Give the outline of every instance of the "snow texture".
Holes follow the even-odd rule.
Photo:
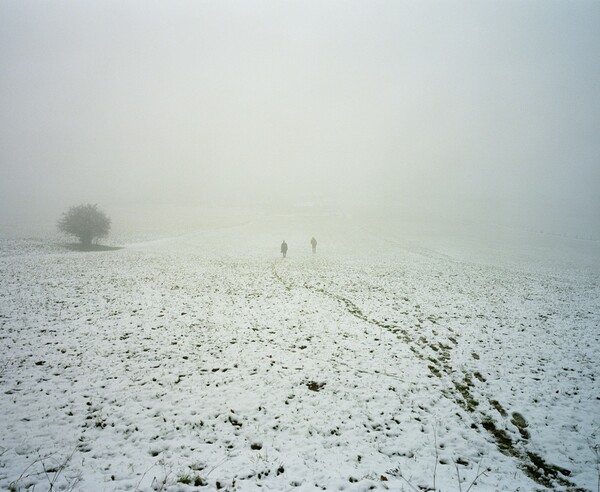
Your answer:
[[[5,239],[0,242],[0,489],[18,490],[146,491],[229,490],[463,490],[597,490],[600,431],[600,390],[597,378],[600,341],[600,286],[598,270],[566,268],[536,269],[514,263],[468,260],[456,254],[445,254],[356,226],[339,216],[325,219],[278,217],[229,228],[207,230],[159,240],[130,243],[120,250],[83,253],[39,240]],[[291,246],[285,261],[278,253],[282,238]],[[313,255],[309,241],[314,234],[320,243]]]

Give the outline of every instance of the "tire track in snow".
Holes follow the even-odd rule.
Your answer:
[[[360,320],[389,332],[405,343],[418,359],[430,362],[428,368],[434,376],[441,378],[445,375],[449,378],[452,385],[442,392],[443,396],[453,401],[466,411],[479,417],[479,422],[474,424],[479,432],[479,425],[488,433],[501,453],[517,460],[522,471],[532,480],[545,487],[552,488],[558,485],[565,487],[571,492],[590,492],[586,489],[579,488],[567,478],[572,474],[570,470],[549,463],[536,453],[530,450],[528,444],[530,438],[525,417],[513,412],[511,422],[518,430],[522,437],[512,438],[504,429],[497,426],[493,417],[486,411],[478,408],[479,402],[472,393],[474,386],[473,377],[484,383],[485,379],[477,372],[473,373],[463,372],[463,379],[459,380],[454,376],[456,372],[449,363],[452,347],[447,344],[430,342],[423,337],[416,339],[404,328],[369,317],[351,300],[343,296],[306,283],[300,287],[335,300],[341,304],[347,312]],[[278,262],[272,262],[272,275],[289,291],[296,286],[285,279],[277,270]],[[497,401],[486,397],[490,407],[496,409],[506,424],[509,414]],[[441,355],[437,358],[425,355],[427,348]]]

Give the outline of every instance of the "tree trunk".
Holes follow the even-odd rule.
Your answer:
[[[85,235],[80,237],[81,243],[84,249],[90,249],[91,247],[91,235]]]

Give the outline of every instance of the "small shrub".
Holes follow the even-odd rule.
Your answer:
[[[87,204],[73,207],[63,214],[57,225],[59,230],[69,235],[76,236],[80,241],[82,246],[87,249],[91,248],[92,241],[96,238],[101,238],[106,236],[110,229],[110,220],[106,214],[98,209],[97,205]]]

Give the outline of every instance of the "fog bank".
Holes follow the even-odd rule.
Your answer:
[[[4,228],[20,224],[53,224],[65,207],[82,202],[97,203],[111,214],[143,211],[218,208],[257,208],[277,212],[312,203],[323,209],[403,218],[470,221],[600,239],[600,141],[595,134],[600,127],[599,2],[554,2],[334,2],[68,2],[7,1],[0,4],[0,223]]]

